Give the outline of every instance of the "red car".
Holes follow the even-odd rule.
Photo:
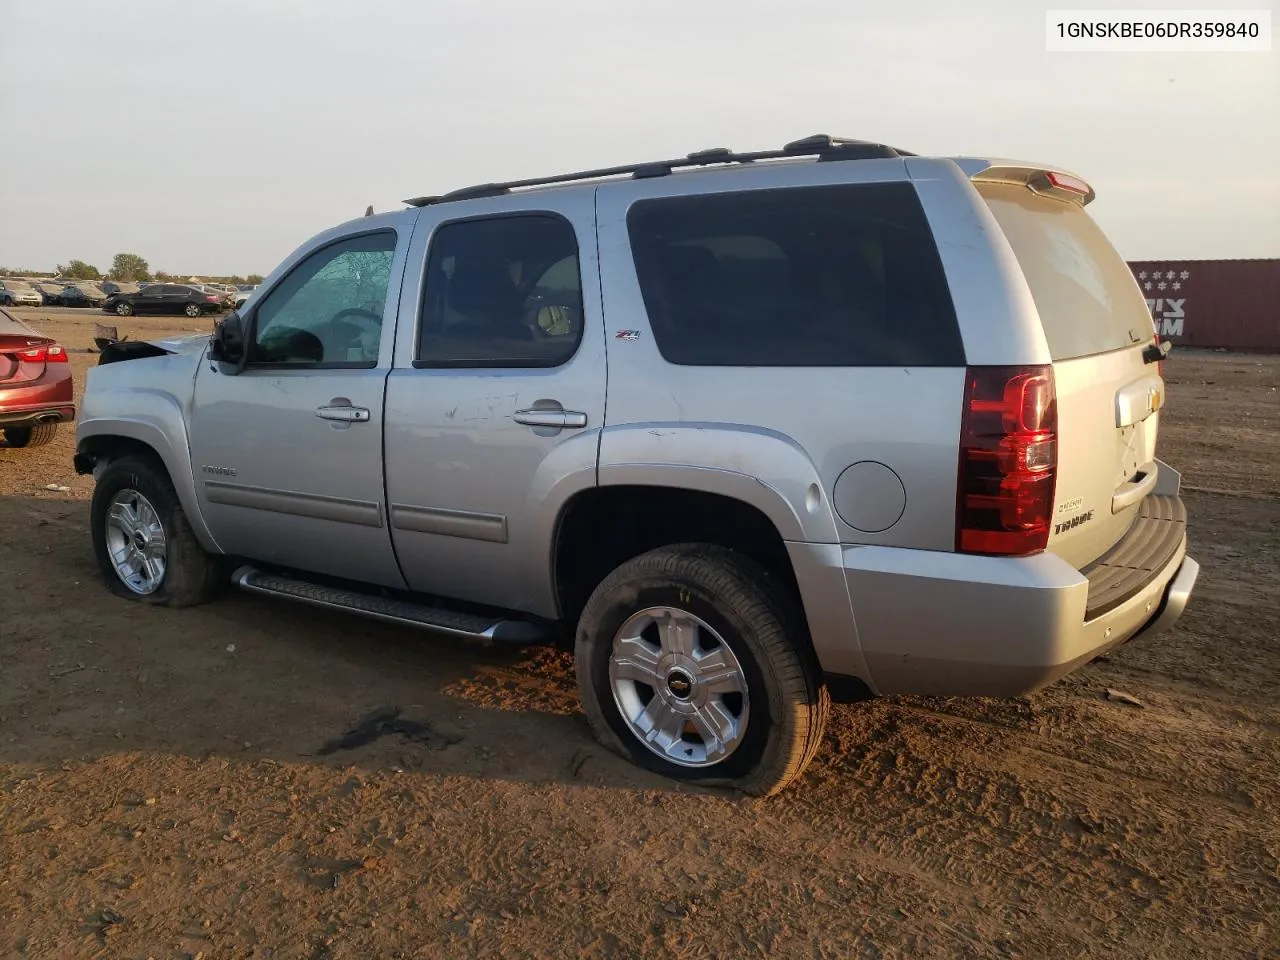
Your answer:
[[[54,439],[58,423],[74,419],[75,413],[72,376],[65,348],[53,340],[37,333],[6,310],[0,309],[0,431],[11,448],[44,445]]]

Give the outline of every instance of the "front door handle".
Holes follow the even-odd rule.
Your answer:
[[[515,422],[530,426],[550,428],[582,428],[587,426],[588,418],[586,413],[559,409],[543,409],[531,408],[516,411],[513,417]]]
[[[316,411],[316,416],[322,419],[346,423],[363,422],[368,422],[371,417],[370,409],[348,405],[329,405],[319,407]]]

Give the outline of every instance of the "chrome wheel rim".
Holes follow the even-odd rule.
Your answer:
[[[191,304],[186,307],[186,314],[190,317],[195,317],[199,315],[200,309],[197,305]]]
[[[741,745],[749,719],[749,700],[746,676],[736,656],[720,635],[703,620],[684,610],[671,607],[650,607],[631,616],[614,636],[609,661],[609,679],[614,701],[627,728],[649,751],[676,765],[691,768],[707,767],[723,762]]]
[[[163,581],[167,567],[167,547],[164,528],[157,511],[148,499],[136,490],[126,489],[118,492],[110,502],[105,523],[106,546],[117,576],[134,593],[145,596],[154,593]]]
[[[118,315],[125,316],[129,315],[130,309],[127,304],[122,303],[117,305],[116,312]]]

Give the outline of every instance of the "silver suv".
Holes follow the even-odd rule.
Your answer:
[[[1127,266],[1086,212],[1093,188],[1060,169],[1004,160],[921,157],[879,144],[818,136],[760,153],[707,150],[674,160],[470,188],[337,226],[302,245],[209,337],[110,345],[89,376],[77,433],[76,469],[95,474],[91,538],[110,590],[129,599],[178,607],[210,600],[227,581],[247,590],[493,643],[572,642],[584,709],[597,738],[613,750],[667,776],[770,794],[798,776],[818,749],[830,701],[880,694],[1019,696],[1050,683],[1118,644],[1165,629],[1183,612],[1199,568],[1188,555],[1179,475],[1155,457],[1165,351]]]

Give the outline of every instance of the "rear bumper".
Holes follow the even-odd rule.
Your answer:
[[[878,694],[1017,697],[1040,689],[1126,641],[1153,636],[1172,625],[1184,611],[1196,582],[1200,566],[1187,555],[1184,535],[1174,552],[1142,589],[1099,616],[1087,619],[1089,582],[1079,571],[1050,553],[1026,558],[998,558],[883,547],[851,547],[805,550],[826,545],[791,545],[798,578],[806,576],[805,564],[818,578],[837,556],[852,613],[849,632],[831,632],[841,618],[806,607],[821,667],[829,673],[863,675],[850,664],[864,666],[867,684]]]
[[[33,426],[40,423],[55,422],[66,422],[75,419],[75,409],[73,405],[59,406],[48,406],[43,405],[27,409],[15,410],[8,408],[0,408],[0,427],[20,427]]]
[[[55,372],[45,376],[27,386],[0,387],[0,426],[9,427],[30,426],[43,422],[59,422],[72,420],[75,416],[74,390],[71,372],[67,364],[54,364]]]

